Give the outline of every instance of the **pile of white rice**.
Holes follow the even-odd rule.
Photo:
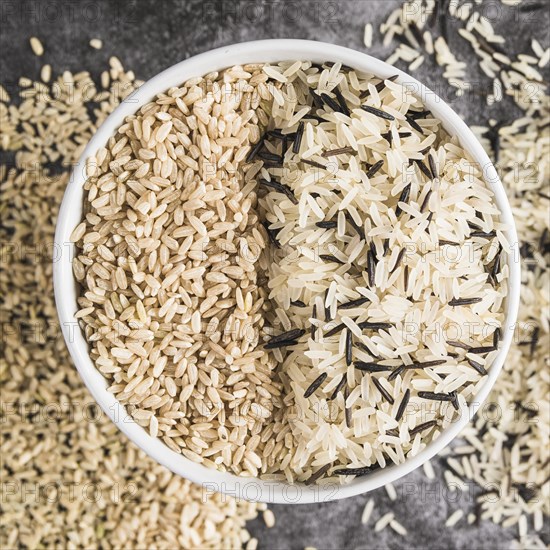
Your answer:
[[[482,383],[498,349],[508,277],[506,229],[478,167],[417,98],[393,78],[384,80],[337,65],[295,61],[270,66],[250,65],[207,75],[166,91],[126,120],[109,142],[89,160],[84,219],[72,235],[80,251],[74,261],[75,276],[82,286],[79,315],[97,367],[111,382],[111,389],[136,420],[178,453],[203,464],[240,474],[302,482],[327,477],[345,480],[416,454],[462,413]]]
[[[546,16],[544,4],[525,0],[501,0],[507,7],[468,2],[460,3],[410,0],[391,12],[380,28],[385,44],[389,44],[397,37],[402,44],[393,51],[391,61],[410,63],[412,59],[432,59],[446,69],[444,76],[457,90],[457,95],[481,91],[464,84],[463,74],[468,58],[459,59],[451,52],[449,44],[466,40],[464,53],[473,52],[481,70],[494,83],[486,95],[487,113],[486,125],[473,128],[496,164],[511,203],[518,231],[523,274],[519,320],[511,350],[487,404],[462,434],[462,439],[447,453],[445,479],[451,489],[472,490],[466,485],[473,481],[482,489],[476,505],[476,518],[489,519],[506,527],[517,526],[519,534],[518,548],[542,548],[547,546],[534,533],[543,531],[550,509],[550,381],[549,370],[550,296],[549,292],[550,176],[550,99],[548,95],[548,66],[550,62],[550,48],[529,35],[527,51],[514,51],[499,27],[538,20]],[[411,48],[416,52],[411,58],[402,54]],[[503,102],[499,110],[492,111],[490,106]],[[491,119],[494,112],[505,120]],[[450,36],[451,24],[454,36]]]

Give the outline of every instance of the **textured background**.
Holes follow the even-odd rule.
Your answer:
[[[104,1],[44,0],[40,1],[0,0],[0,81],[11,92],[21,74],[38,79],[41,65],[49,62],[55,71],[89,69],[95,77],[106,68],[110,55],[117,55],[127,69],[133,69],[138,78],[147,79],[169,66],[190,56],[222,45],[262,38],[300,38],[326,41],[366,51],[363,42],[363,26],[370,21],[375,25],[375,43],[369,53],[385,60],[396,45],[383,48],[377,28],[399,1],[393,0],[316,1],[306,0],[294,1],[120,0]],[[466,513],[473,511],[478,490],[473,485],[468,493],[450,493],[442,480],[439,462],[433,459],[438,479],[428,481],[420,470],[396,484],[398,499],[392,503],[383,489],[368,495],[321,505],[273,506],[277,519],[277,527],[268,531],[260,519],[250,524],[251,533],[259,538],[261,547],[273,549],[302,549],[307,546],[335,549],[401,549],[405,548],[494,549],[509,548],[517,533],[516,529],[505,529],[488,522],[470,526],[463,520],[453,529],[444,528],[445,519],[456,509],[463,508]],[[483,0],[481,12],[490,19],[497,32],[507,37],[506,50],[513,52],[528,52],[531,38],[536,36],[544,47],[548,47],[550,12],[522,12],[502,5],[499,0]],[[481,96],[475,94],[456,100],[448,96],[448,87],[434,61],[428,59],[415,75],[451,102],[456,110],[471,124],[484,124],[490,118],[507,121],[513,107],[507,102],[488,108]],[[455,33],[449,32],[449,41],[459,60],[471,61],[469,79],[478,91],[490,91],[492,82],[479,71],[472,51]],[[373,522],[388,511],[394,511],[396,517],[410,532],[405,539],[388,530],[374,534]],[[33,56],[27,41],[31,35],[40,36],[47,53],[40,59]],[[364,504],[371,496],[377,500],[369,526],[361,526],[360,518]],[[89,47],[90,38],[101,38],[105,44],[98,52]],[[547,529],[543,537],[548,545],[550,537]],[[451,29],[454,21],[441,21]]]

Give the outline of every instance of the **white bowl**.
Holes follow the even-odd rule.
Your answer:
[[[128,416],[125,409],[107,389],[106,379],[97,371],[89,356],[88,346],[75,318],[77,307],[77,286],[73,275],[71,262],[75,248],[70,242],[70,234],[82,218],[85,159],[102,147],[128,116],[134,113],[158,94],[191,78],[238,64],[302,59],[317,62],[334,61],[385,78],[398,74],[398,82],[408,85],[443,124],[448,133],[459,138],[463,147],[483,169],[486,181],[494,193],[504,221],[510,226],[506,236],[512,245],[517,245],[518,240],[510,207],[497,172],[480,144],[466,124],[444,101],[412,77],[380,60],[353,50],[321,42],[297,40],[264,40],[223,47],[188,59],[169,68],[147,82],[121,104],[106,120],[89,143],[74,170],[64,196],[57,223],[55,239],[57,255],[54,264],[54,285],[57,308],[64,337],[77,369],[94,398],[119,429],[151,457],[174,472],[204,486],[205,492],[216,491],[255,501],[279,503],[308,503],[335,500],[367,492],[394,481],[417,468],[444,448],[465,426],[488,395],[498,376],[511,343],[519,305],[520,271],[518,258],[511,254],[508,263],[510,271],[509,292],[506,304],[506,319],[503,327],[501,348],[467,415],[463,415],[417,455],[402,464],[389,466],[367,476],[356,478],[347,485],[328,483],[318,486],[267,481],[220,472],[195,463],[172,451],[159,439],[152,437]]]

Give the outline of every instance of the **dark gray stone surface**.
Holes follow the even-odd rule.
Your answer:
[[[377,27],[399,0],[315,1],[309,0],[295,1],[121,0],[117,1],[33,0],[0,0],[0,81],[10,90],[22,74],[37,79],[42,63],[51,63],[55,71],[90,69],[95,76],[104,70],[110,55],[116,55],[141,78],[148,79],[163,69],[192,55],[227,44],[262,38],[302,38],[326,41],[365,51],[363,44],[363,27],[369,20]],[[463,519],[453,530],[444,527],[445,518],[458,508],[473,512],[475,487],[470,494],[449,493],[442,479],[440,461],[433,459],[438,476],[435,481],[428,481],[420,470],[396,484],[398,499],[392,503],[384,490],[346,500],[317,505],[273,506],[277,519],[276,527],[268,531],[260,519],[249,524],[253,535],[259,538],[261,548],[278,549],[301,549],[309,545],[322,549],[407,549],[411,548],[452,549],[507,549],[518,533],[515,529],[504,529],[489,522],[468,526]],[[506,50],[510,52],[528,52],[531,38],[536,36],[544,47],[548,46],[549,12],[520,12],[516,9],[504,6],[497,0],[485,0],[479,8],[507,40]],[[488,108],[480,95],[474,94],[449,102],[471,124],[483,124],[489,118],[507,120],[512,107],[508,102]],[[469,62],[470,79],[479,91],[490,90],[491,82],[480,71],[469,47],[453,32],[454,22],[447,21],[450,44],[456,49],[458,58]],[[449,99],[441,69],[429,58],[418,72],[418,78]],[[374,534],[373,522],[388,511],[392,511],[410,533],[405,539],[388,530]],[[377,501],[370,525],[361,526],[360,519],[364,504],[371,497]],[[40,36],[47,53],[40,59],[32,55],[28,42],[31,35]],[[369,53],[384,59],[392,50],[383,47],[376,29],[375,44]],[[87,42],[94,37],[101,38],[105,44],[101,51],[92,50]]]

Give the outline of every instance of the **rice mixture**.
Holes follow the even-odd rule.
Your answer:
[[[111,390],[139,423],[177,452],[213,468],[270,479],[313,482],[327,478],[348,480],[418,453],[461,414],[482,383],[498,350],[508,276],[507,255],[511,252],[498,209],[478,167],[415,96],[393,78],[385,80],[335,64],[318,65],[299,61],[270,66],[248,65],[194,79],[159,96],[128,119],[88,164],[84,220],[72,233],[78,249],[73,271],[82,288],[78,313],[96,366],[109,380]]]

